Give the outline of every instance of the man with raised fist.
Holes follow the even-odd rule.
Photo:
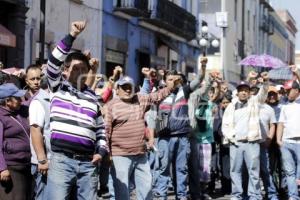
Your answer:
[[[76,52],[68,54],[76,37],[86,28],[86,22],[79,21],[72,23],[71,30],[69,34],[63,39],[58,44],[49,57],[47,71],[48,84],[50,91],[50,118],[51,148],[53,152],[50,163],[48,172],[47,199],[52,200],[64,200],[69,198],[72,188],[76,188],[77,199],[85,199],[89,200],[97,198],[97,185],[98,181],[97,164],[107,152],[106,138],[104,125],[99,103],[93,91],[86,86],[86,81],[87,75],[90,69],[90,64],[88,59],[84,54]],[[37,162],[47,162],[46,158]],[[64,62],[64,70],[62,71],[61,66]]]

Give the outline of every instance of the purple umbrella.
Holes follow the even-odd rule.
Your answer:
[[[286,64],[279,59],[275,57],[265,54],[261,54],[263,55],[252,55],[248,56],[242,60],[239,64],[240,65],[256,66],[258,67],[275,68],[287,66]]]

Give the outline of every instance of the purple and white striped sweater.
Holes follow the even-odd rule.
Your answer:
[[[103,156],[108,151],[106,140],[104,121],[103,120],[100,109],[100,105],[93,91],[88,88],[80,91],[70,85],[71,84],[62,78],[61,66],[71,48],[74,39],[71,35],[67,35],[64,39],[60,41],[50,56],[48,61],[47,72],[48,84],[51,92],[50,95],[50,119],[51,141],[51,147],[53,152],[65,152],[83,154],[91,154],[98,153]]]

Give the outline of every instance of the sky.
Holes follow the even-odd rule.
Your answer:
[[[297,35],[296,36],[296,50],[299,51],[300,51],[300,11],[299,13],[300,7],[300,1],[298,0],[270,0],[271,5],[276,9],[287,9],[291,14],[295,20],[297,24],[296,24],[298,31]]]

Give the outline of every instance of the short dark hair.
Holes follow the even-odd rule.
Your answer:
[[[28,72],[30,70],[34,70],[38,69],[41,70],[41,66],[40,65],[32,64],[27,67],[25,73],[26,71],[26,76]]]
[[[221,99],[221,101],[224,99],[226,99],[231,102],[232,100],[232,92],[233,91],[229,90],[228,91],[227,90]]]
[[[183,84],[187,84],[188,81],[187,80],[186,76],[184,74],[180,73],[179,75],[180,75],[183,82]]]
[[[177,70],[170,70],[166,73],[166,77],[172,75],[178,75],[178,74]]]
[[[259,91],[259,88],[256,86],[252,86],[250,89],[250,91],[254,93],[255,96]]]
[[[73,52],[69,54],[68,55],[65,60],[64,63],[64,67],[68,68],[68,66],[69,68],[72,61],[73,60],[77,60],[81,61],[86,64],[86,65],[88,68],[88,70],[92,67],[90,66],[88,58],[81,52]]]

